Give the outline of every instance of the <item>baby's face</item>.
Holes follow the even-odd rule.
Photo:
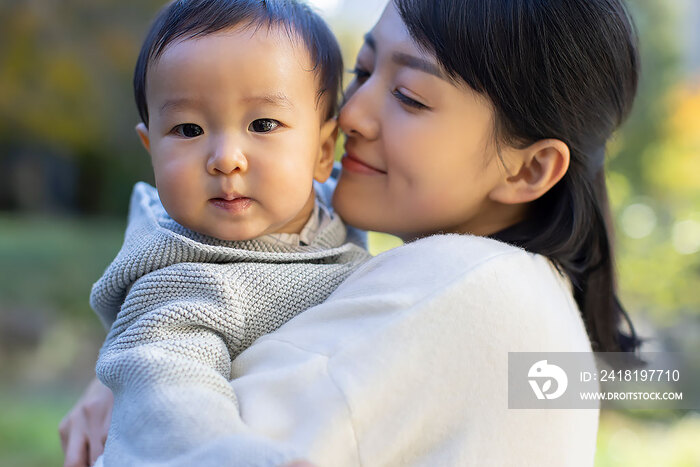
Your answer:
[[[323,122],[323,102],[317,100],[318,85],[310,59],[301,42],[297,44],[275,28],[236,28],[171,44],[149,70],[146,95],[149,112],[149,128],[141,124],[136,128],[151,156],[157,188],[164,207],[173,219],[192,230],[224,240],[244,240],[275,232],[298,233],[309,217],[314,203],[313,180],[326,181],[332,167],[336,125],[334,120]]]

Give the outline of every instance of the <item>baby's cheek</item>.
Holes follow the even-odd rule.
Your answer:
[[[293,206],[301,203],[305,203],[313,186],[313,176],[311,166],[302,161],[297,162],[284,162],[274,169],[269,171],[268,175],[258,183],[265,189],[267,198],[275,201],[278,206]]]
[[[168,214],[179,223],[183,225],[188,226],[189,211],[183,201],[183,198],[176,193],[173,193],[173,190],[159,189],[159,196],[163,205],[163,206]]]
[[[168,214],[180,223],[186,218],[192,215],[191,210],[191,205],[197,199],[205,197],[205,193],[201,193],[192,186],[192,176],[188,176],[181,171],[175,170],[164,170],[156,174],[156,186],[162,203]]]

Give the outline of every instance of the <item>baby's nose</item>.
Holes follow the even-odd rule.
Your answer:
[[[237,171],[242,172],[247,171],[248,165],[248,161],[239,145],[234,144],[231,142],[223,142],[217,145],[207,163],[207,170],[211,175],[222,174],[230,174]]]

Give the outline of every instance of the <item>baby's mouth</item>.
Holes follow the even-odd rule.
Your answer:
[[[237,214],[245,212],[249,208],[253,202],[252,198],[242,197],[231,197],[230,200],[228,196],[225,198],[213,198],[208,201],[215,207],[226,211],[233,214]]]

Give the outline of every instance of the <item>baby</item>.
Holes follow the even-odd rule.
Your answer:
[[[338,44],[325,23],[304,5],[288,0],[178,0],[166,6],[157,17],[141,49],[134,76],[135,97],[142,121],[135,129],[151,157],[157,189],[141,182],[134,187],[124,244],[117,257],[91,291],[91,305],[109,330],[97,363],[97,376],[114,392],[115,404],[104,456],[97,462],[115,466],[163,463],[170,465],[237,465],[245,462],[246,450],[234,451],[235,458],[217,459],[197,448],[245,428],[233,426],[236,398],[228,383],[232,360],[262,334],[269,333],[305,309],[323,301],[369,254],[351,241],[341,220],[315,195],[314,182],[326,182],[332,170],[337,129],[335,115],[343,65]],[[246,449],[265,449],[266,440],[246,443]]]

